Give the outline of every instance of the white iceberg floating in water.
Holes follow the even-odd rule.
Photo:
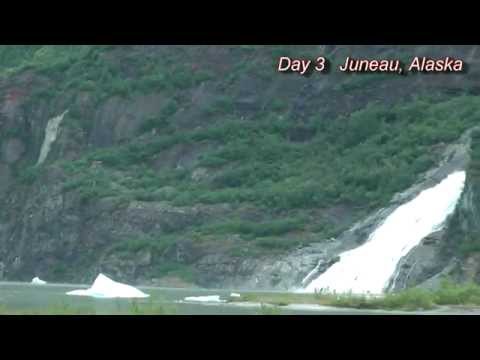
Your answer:
[[[71,291],[66,293],[68,295],[84,296],[88,296],[96,298],[145,298],[151,296],[144,293],[138,289],[134,287],[114,281],[102,274],[99,274],[93,284],[89,289],[80,289]]]
[[[47,283],[48,282],[44,281],[37,277],[34,277],[31,282],[31,284],[38,285],[43,285]]]
[[[226,302],[226,300],[221,300],[219,295],[213,295],[209,296],[197,296],[185,297],[184,299],[185,301],[200,302],[215,302],[219,303]]]

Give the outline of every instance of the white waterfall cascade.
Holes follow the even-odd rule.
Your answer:
[[[37,161],[36,166],[41,165],[46,159],[50,151],[52,145],[55,141],[57,137],[59,128],[64,116],[68,113],[68,109],[64,112],[56,117],[52,118],[49,120],[45,129],[45,136],[42,145],[39,157]]]
[[[340,260],[334,264],[325,272],[312,281],[305,288],[298,291],[312,293],[316,291],[361,294],[382,294],[390,279],[394,275],[396,267],[401,258],[407,254],[428,235],[442,228],[448,216],[453,213],[464,188],[466,175],[464,171],[458,171],[451,174],[438,184],[421,192],[417,197],[395,209],[375,231],[371,233],[367,241],[359,247],[340,254]]]

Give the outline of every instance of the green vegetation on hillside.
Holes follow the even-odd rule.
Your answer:
[[[285,209],[320,207],[341,203],[370,208],[383,204],[396,192],[404,189],[414,181],[417,175],[431,167],[438,158],[439,152],[435,150],[436,146],[454,141],[469,127],[473,125],[480,114],[478,108],[480,100],[472,96],[463,96],[440,102],[418,99],[389,109],[379,105],[372,105],[347,117],[332,120],[324,119],[311,119],[308,129],[313,135],[309,141],[299,143],[290,141],[288,136],[297,129],[297,125],[274,114],[249,122],[243,122],[225,119],[225,123],[194,131],[184,131],[156,137],[148,141],[136,142],[90,153],[83,159],[64,165],[73,174],[81,174],[92,181],[96,176],[100,181],[108,172],[137,170],[141,163],[145,171],[135,171],[130,174],[135,180],[120,184],[131,190],[153,191],[160,187],[170,185],[177,190],[161,199],[152,196],[152,200],[168,200],[180,205],[189,205],[197,203],[252,202],[260,206]],[[173,170],[166,174],[156,174],[149,168],[156,155],[177,145],[192,144],[205,141],[210,141],[218,144],[219,149],[203,154],[197,166],[208,168],[215,176],[208,182],[192,182],[189,171]],[[88,167],[92,161],[101,161],[104,166],[101,171],[89,172]],[[79,181],[75,186],[79,188],[85,187]],[[97,186],[102,187],[103,182],[99,181]]]
[[[120,208],[134,201],[163,202],[170,206],[187,208],[228,205],[229,217],[208,216],[187,226],[166,226],[147,234],[132,226],[132,234],[121,236],[103,249],[127,257],[145,250],[158,260],[174,244],[180,240],[220,247],[233,256],[254,256],[286,251],[335,236],[366,214],[387,204],[394,194],[412,185],[421,173],[435,165],[446,145],[458,139],[465,130],[477,124],[480,117],[480,97],[466,94],[453,96],[442,91],[401,94],[388,101],[373,101],[383,95],[362,100],[364,90],[384,89],[385,93],[404,84],[400,78],[393,86],[388,82],[391,77],[379,75],[347,76],[336,82],[328,83],[336,76],[308,78],[309,86],[325,85],[324,94],[335,94],[331,100],[322,96],[316,101],[309,96],[307,83],[293,80],[289,87],[275,71],[274,63],[277,56],[317,56],[322,49],[314,46],[238,46],[206,49],[197,47],[99,46],[0,46],[0,76],[22,84],[24,74],[35,74],[23,107],[25,121],[0,134],[0,140],[30,136],[28,155],[11,167],[20,189],[42,187],[58,180],[62,193],[80,207],[94,205],[103,198],[114,199]],[[105,103],[144,99],[153,94],[154,114],[138,116],[130,134],[116,137],[116,113],[108,106],[105,124],[99,124]],[[36,154],[32,149],[40,146],[44,123],[51,112],[69,107],[62,126],[62,133],[46,162],[40,167],[34,167]],[[177,274],[190,279],[193,271],[187,264],[165,261],[148,275]],[[480,249],[479,236],[472,233],[468,239],[457,241],[466,252]],[[475,182],[480,152],[474,140],[470,176]],[[43,182],[51,168],[63,176]],[[346,94],[354,100],[336,102],[334,97]],[[61,151],[68,147],[68,157]],[[66,272],[59,265],[57,273]]]
[[[467,170],[466,189],[464,192],[462,200],[449,222],[448,231],[446,237],[451,244],[456,253],[464,257],[480,252],[480,227],[478,224],[478,217],[480,216],[478,204],[480,204],[479,192],[480,186],[480,130],[477,129],[472,132],[471,138],[470,155],[470,162]]]
[[[85,200],[108,196],[123,196],[132,200],[151,201],[167,201],[178,206],[191,206],[199,203],[208,204],[228,203],[235,204],[253,204],[269,212],[277,211],[301,213],[310,209],[341,205],[363,210],[374,209],[387,203],[395,192],[404,190],[414,182],[418,174],[429,169],[438,159],[443,145],[455,140],[468,128],[474,125],[480,114],[480,99],[473,96],[463,96],[447,100],[418,99],[389,108],[373,104],[348,116],[332,120],[313,118],[304,126],[310,134],[308,141],[296,142],[290,140],[290,135],[298,129],[298,125],[275,113],[248,122],[225,118],[224,122],[197,130],[175,132],[88,153],[82,159],[63,164],[70,177],[64,187],[64,191],[77,191]],[[173,169],[163,172],[155,172],[152,165],[157,155],[176,146],[192,145],[204,142],[216,143],[216,149],[202,154],[196,166],[206,168],[210,175],[207,180],[193,181],[191,169]],[[229,223],[222,226],[210,226],[210,232],[250,234],[257,237],[275,235],[288,230],[289,226],[269,231],[266,224]],[[93,161],[101,161],[101,168],[90,167]],[[296,225],[290,230],[302,230],[302,225]],[[167,191],[158,190],[166,187],[171,190]]]

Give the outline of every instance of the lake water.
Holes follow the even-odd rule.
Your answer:
[[[131,307],[133,299],[96,299],[87,297],[69,296],[64,293],[76,289],[89,287],[84,285],[59,284],[33,285],[28,283],[0,282],[0,306],[16,312],[29,311],[37,311],[54,306],[67,306],[74,309],[83,308],[100,315],[114,314]],[[223,299],[228,299],[230,292],[239,292],[234,290],[181,289],[150,287],[140,287],[138,288],[152,296],[146,299],[135,299],[136,303],[159,304],[168,309],[174,309],[176,315],[256,315],[261,313],[259,307],[252,304],[246,306],[237,304],[178,303],[188,296],[198,296],[219,295]],[[449,314],[453,311],[444,311],[407,313],[399,311],[395,312],[376,310],[339,309],[326,307],[320,307],[316,309],[309,309],[303,306],[280,307],[281,315],[325,315],[376,314],[380,315],[387,314],[436,314],[440,313]],[[461,311],[455,310],[453,314],[462,313],[476,314],[478,311]]]
[[[74,308],[94,309],[96,314],[114,314],[123,309],[128,309],[133,302],[149,304],[159,304],[169,309],[174,309],[175,313],[181,315],[193,314],[197,315],[208,314],[228,315],[237,314],[258,314],[260,310],[256,307],[245,307],[229,304],[177,303],[189,296],[219,295],[223,298],[227,299],[231,291],[221,290],[189,289],[182,289],[147,287],[138,287],[143,291],[151,295],[148,299],[98,299],[87,297],[69,296],[64,293],[76,289],[85,288],[89,286],[83,285],[59,284],[33,285],[28,283],[0,282],[0,306],[16,311],[29,310],[39,310],[54,306],[66,306]],[[285,313],[303,313],[307,314],[316,313],[313,311],[285,311]]]

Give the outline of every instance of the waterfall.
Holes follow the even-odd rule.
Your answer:
[[[379,225],[370,235],[366,242],[359,247],[340,254],[340,260],[334,264],[325,272],[309,283],[301,292],[327,291],[341,293],[362,293],[381,294],[394,274],[398,263],[402,257],[406,255],[428,235],[442,228],[447,217],[452,214],[464,188],[466,174],[463,170],[451,174],[438,184],[423,191],[412,200],[400,206]]]
[[[37,161],[36,166],[41,165],[46,159],[50,151],[51,146],[57,137],[59,127],[62,121],[68,110],[65,111],[65,112],[56,117],[50,119],[47,124],[45,131],[45,135],[38,160]]]

